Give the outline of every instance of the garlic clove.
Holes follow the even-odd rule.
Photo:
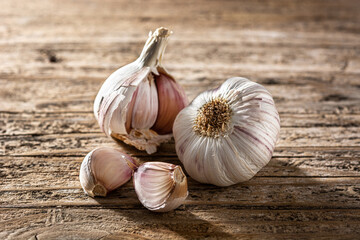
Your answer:
[[[128,105],[127,108],[126,118],[125,125],[127,135],[129,133],[130,133],[132,125],[132,118],[134,105],[136,101],[136,99],[138,95],[139,88],[137,88],[133,94],[132,99]],[[115,124],[113,125],[122,123],[121,119],[118,119],[114,116],[112,120],[114,123]],[[113,128],[114,132],[120,132],[122,131],[118,131],[114,126]],[[117,113],[117,117],[121,117],[121,114]],[[118,112],[119,112],[119,110],[115,110]]]
[[[106,196],[108,192],[112,191],[121,186],[130,180],[132,176],[133,171],[137,168],[137,162],[129,156],[116,149],[111,148],[107,147],[102,147],[94,150],[87,154],[82,163],[79,176],[81,185],[84,191],[89,195],[93,197],[96,196]]]
[[[184,107],[188,105],[188,100],[185,92],[180,85],[176,83],[174,79],[169,75],[167,74],[161,69],[158,76],[155,76],[157,89],[158,93],[159,103],[159,107],[157,119],[152,129],[157,132],[161,134],[167,134],[172,132],[173,124],[175,119],[177,115]]]
[[[187,179],[180,166],[177,166],[172,164],[160,162],[148,162],[143,164],[135,171],[133,180],[136,193],[141,203],[149,210],[157,212],[168,212],[180,206],[185,200],[188,194],[187,187]]]
[[[219,186],[228,186],[250,179],[270,161],[279,135],[280,127],[280,119],[271,95],[264,87],[247,79],[238,77],[229,79],[216,89],[204,92],[195,98],[190,105],[182,110],[175,119],[173,130],[175,142],[176,151],[188,174],[197,181],[204,183],[209,183]]]
[[[148,74],[148,80],[140,83],[137,90],[137,93],[132,111],[132,115],[131,126],[134,129],[150,129],[154,124],[157,118],[158,112],[158,96],[156,87],[154,79],[152,74]]]

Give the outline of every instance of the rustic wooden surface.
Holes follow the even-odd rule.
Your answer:
[[[290,0],[272,1],[181,1],[127,1],[123,0],[89,1],[52,0],[43,1],[1,0],[0,6],[0,239],[203,239],[230,239],[234,238],[257,239],[308,239],[359,239],[360,233],[360,6],[359,1],[294,1]],[[160,26],[166,26],[175,31],[169,42],[164,64],[184,87],[190,100],[207,88],[218,86],[224,80],[233,76],[244,76],[262,84],[273,94],[282,120],[281,134],[272,161],[250,181],[226,188],[203,185],[189,179],[189,196],[185,204],[175,211],[164,214],[152,213],[143,208],[137,199],[131,182],[108,197],[93,199],[84,195],[78,180],[79,167],[84,155],[97,146],[118,146],[101,133],[92,113],[93,100],[103,80],[118,67],[136,59],[149,31]],[[151,156],[128,147],[120,146],[142,161],[154,160],[179,163],[172,142],[161,147],[158,153]]]

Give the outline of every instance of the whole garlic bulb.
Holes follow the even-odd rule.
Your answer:
[[[137,167],[137,162],[132,158],[126,154],[116,149],[107,147],[101,147],[89,152],[85,157],[81,165],[79,178],[82,187],[85,193],[92,197],[97,196],[106,196],[108,192],[112,191],[121,186],[130,180],[134,171]]]
[[[171,139],[173,123],[178,112],[186,106],[188,102],[185,92],[169,73],[164,68],[161,61],[168,41],[168,37],[171,33],[167,28],[158,28],[154,33],[150,33],[141,54],[139,58],[132,63],[120,68],[109,76],[102,86],[97,95],[94,104],[94,114],[103,132],[108,136],[112,136],[141,150],[145,150],[150,154],[156,152],[158,145]]]
[[[177,166],[172,164],[160,162],[147,162],[143,164],[135,171],[133,179],[135,190],[140,201],[147,209],[157,212],[168,212],[180,206],[185,200],[188,194],[187,187],[187,179],[180,166]]]
[[[279,135],[280,127],[280,119],[271,94],[261,85],[244,78],[234,77],[225,81],[219,88],[203,92],[192,101],[189,106],[183,109],[178,115],[174,123],[173,132],[175,140],[176,151],[188,174],[197,181],[204,183],[209,183],[219,186],[227,186],[248,180],[270,161]]]

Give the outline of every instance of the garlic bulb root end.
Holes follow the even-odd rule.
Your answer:
[[[97,196],[105,197],[106,196],[108,192],[106,188],[102,185],[98,183],[99,184],[96,184],[92,190],[87,193],[92,197]]]
[[[150,129],[132,129],[128,135],[122,135],[114,133],[111,133],[113,137],[135,147],[140,150],[145,150],[148,154],[152,154],[156,152],[159,145],[170,140],[172,136],[172,134],[160,135],[158,134],[154,131]]]
[[[182,167],[177,166],[174,170],[173,174],[173,178],[176,183],[182,183],[186,177],[184,173],[181,168]]]

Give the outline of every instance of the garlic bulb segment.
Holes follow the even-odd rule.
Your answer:
[[[185,200],[188,194],[187,187],[187,179],[180,166],[177,166],[172,164],[160,162],[147,162],[143,164],[135,171],[133,179],[136,193],[141,203],[149,210],[157,212],[168,212],[180,206]]]
[[[130,180],[135,169],[137,169],[138,165],[136,161],[126,154],[116,149],[107,147],[102,147],[94,150],[87,154],[81,165],[79,179],[80,177],[80,182],[83,189],[89,196],[106,196],[107,193],[118,188]]]
[[[165,69],[162,65],[162,60],[169,36],[171,33],[167,28],[158,28],[154,33],[150,33],[148,40],[147,40],[139,58],[133,62],[119,69],[109,76],[100,89],[96,97],[94,104],[94,114],[102,130],[107,136],[111,136],[132,145],[141,150],[145,150],[150,154],[156,152],[158,146],[163,142],[170,140],[172,136],[172,129],[174,120],[179,111],[185,107],[188,103],[187,98],[183,89]]]
[[[156,76],[156,81],[157,89],[159,97],[159,106],[157,119],[152,129],[157,132],[161,134],[167,134],[172,132],[173,123],[177,115],[184,107],[188,105],[188,101],[184,91],[183,90],[180,85],[177,84],[171,76],[167,75],[163,69],[158,70],[161,74],[158,76]]]
[[[188,174],[197,181],[204,183],[209,183],[219,186],[227,186],[248,180],[270,161],[279,135],[280,127],[280,119],[271,94],[261,85],[244,78],[234,77],[225,81],[219,88],[204,92],[199,95],[185,108],[178,115],[174,123],[173,132],[175,141],[176,151]]]

